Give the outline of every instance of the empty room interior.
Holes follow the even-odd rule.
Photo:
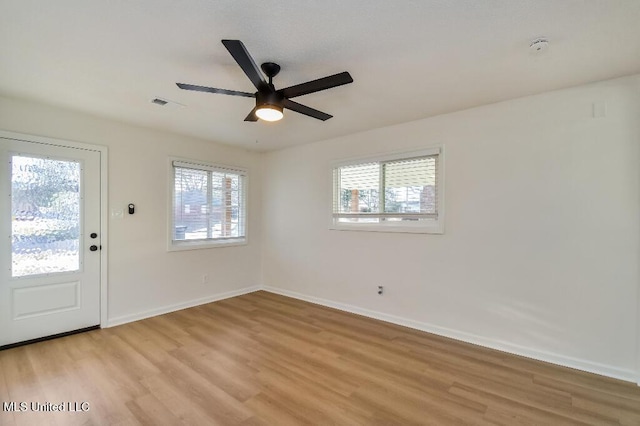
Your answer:
[[[377,0],[343,2],[202,0],[79,1],[1,0],[0,9],[0,425],[241,425],[336,424],[639,425],[640,411],[640,3],[636,0],[477,0],[392,2]]]

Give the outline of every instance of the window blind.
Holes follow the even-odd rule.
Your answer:
[[[398,221],[413,221],[434,220],[438,218],[438,154],[409,158],[405,158],[340,166],[333,169],[334,189],[333,218],[339,222],[364,223]]]
[[[172,163],[174,167],[190,169],[197,170],[209,171],[223,173],[228,173],[246,176],[247,172],[245,170],[237,168],[229,167],[207,164],[203,164],[194,162],[174,160]]]
[[[391,212],[414,213],[437,215],[437,156],[418,158],[383,163],[383,172],[385,193],[394,198],[393,200],[389,199],[385,204],[384,212]]]
[[[178,161],[173,161],[174,172],[173,209],[173,242],[190,241],[224,240],[243,239],[246,234],[246,211],[245,200],[246,172],[242,170]]]

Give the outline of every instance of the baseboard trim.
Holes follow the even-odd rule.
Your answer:
[[[133,314],[125,315],[112,318],[109,318],[107,327],[112,327],[140,320],[193,307],[246,294],[261,290],[261,286],[253,286],[227,292],[221,293],[176,304],[166,306]]]
[[[405,318],[370,310],[351,305],[307,295],[288,290],[270,286],[263,286],[262,290],[273,293],[348,312],[426,332],[493,349],[512,354],[592,373],[638,384],[637,372],[631,370],[623,369],[593,362],[521,346],[491,339],[473,334],[416,321]]]

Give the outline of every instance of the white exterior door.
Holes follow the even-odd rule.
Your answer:
[[[101,241],[100,230],[100,151],[18,140],[0,137],[0,271],[0,346],[21,342],[99,325],[100,321],[100,283]]]

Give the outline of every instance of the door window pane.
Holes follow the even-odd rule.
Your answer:
[[[12,277],[19,277],[40,274],[77,271],[80,265],[79,240],[80,230],[80,164],[75,161],[67,161],[17,155],[13,155],[11,171],[12,266]]]

